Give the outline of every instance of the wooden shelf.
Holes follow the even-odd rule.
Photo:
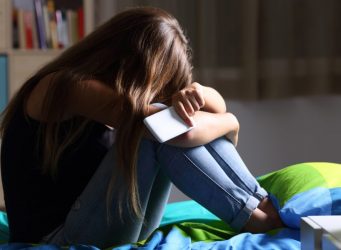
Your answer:
[[[7,68],[8,75],[7,79],[8,99],[9,100],[21,86],[27,78],[28,78],[38,70],[42,66],[63,52],[66,49],[19,49],[13,48],[12,37],[13,36],[12,31],[13,27],[12,18],[12,11],[14,0],[0,0],[0,54],[7,56]],[[71,8],[77,8],[77,4],[83,7],[84,19],[84,31],[85,35],[89,34],[95,27],[95,7],[94,0],[79,0],[75,1],[61,0],[53,0],[57,5],[74,6]]]
[[[46,55],[57,55],[61,53],[65,49],[43,49],[45,50],[39,49],[11,49],[7,51],[8,54],[13,55],[22,55],[29,56]]]

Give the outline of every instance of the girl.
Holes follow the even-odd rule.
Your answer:
[[[68,244],[89,244],[104,247],[146,239],[159,224],[169,193],[171,181],[181,190],[238,230],[261,232],[282,226],[279,216],[263,190],[241,160],[233,144],[237,144],[239,127],[236,117],[227,111],[223,98],[214,89],[192,82],[192,68],[188,43],[177,21],[169,14],[162,10],[153,8],[135,8],[118,14],[80,42],[67,50],[28,79],[7,107],[1,125],[2,143],[1,166],[6,206],[10,230],[10,241],[17,242]],[[179,115],[190,125],[195,121],[196,125],[194,129],[164,144],[158,143],[149,135],[142,122],[145,117],[161,110],[155,102],[173,106]]]

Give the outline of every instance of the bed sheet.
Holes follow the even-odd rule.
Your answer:
[[[130,250],[134,249],[153,250],[160,249],[164,250],[175,249],[208,249],[212,250],[231,249],[245,250],[250,249],[300,249],[299,234],[299,230],[287,229],[270,232],[266,234],[258,234],[244,233],[238,234],[231,229],[228,225],[221,221],[200,205],[193,201],[187,201],[168,204],[162,224],[152,235],[148,240],[136,243],[107,248],[109,250]],[[36,245],[20,243],[13,243],[0,245],[0,249],[5,250],[27,249],[42,250],[70,249],[75,250],[92,249],[97,250],[96,246],[84,245],[74,245],[62,248],[54,245]],[[2,240],[6,240],[8,233],[2,236]],[[6,219],[1,226],[6,227]],[[2,217],[7,217],[3,212]],[[172,214],[173,210],[177,213]],[[191,213],[185,212],[190,210]],[[178,211],[184,211],[183,213]]]
[[[107,248],[113,250],[123,250],[138,249],[149,250],[160,249],[164,250],[173,249],[204,249],[219,250],[223,249],[242,250],[250,250],[259,249],[266,250],[287,249],[291,250],[300,249],[300,217],[314,215],[341,215],[341,165],[333,163],[300,163],[258,178],[261,185],[270,193],[270,197],[277,208],[282,219],[287,226],[286,228],[275,230],[262,234],[236,233],[225,223],[194,201],[187,201],[168,204],[160,226],[149,238],[141,242]],[[6,250],[27,249],[73,249],[77,250],[86,249],[99,249],[93,246],[85,245],[74,245],[61,248],[54,245],[35,245],[19,243],[7,244],[8,232],[6,214],[2,213],[0,217],[0,242],[5,243],[0,245],[0,249]]]

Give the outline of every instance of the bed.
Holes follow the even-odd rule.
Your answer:
[[[300,249],[300,217],[314,215],[341,215],[341,164],[322,162],[311,162],[292,165],[277,171],[269,173],[258,178],[261,185],[270,192],[270,197],[279,211],[281,217],[288,227],[271,231],[263,234],[237,233],[211,213],[194,201],[185,201],[168,204],[159,228],[146,240],[121,246],[113,246],[107,249],[118,250],[141,249],[147,250],[158,249],[209,249],[213,250],[228,249],[240,250],[267,249]],[[20,243],[7,243],[8,237],[8,229],[6,213],[2,212],[0,216],[0,249],[6,250],[27,249],[70,249],[77,250],[98,248],[88,245],[80,245],[66,246],[62,248],[54,245],[35,245]]]

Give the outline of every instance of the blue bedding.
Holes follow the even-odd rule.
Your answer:
[[[260,249],[270,249],[274,250],[278,249],[300,249],[299,234],[299,229],[283,229],[265,234],[257,234],[245,233],[237,234],[225,224],[194,201],[188,201],[170,204],[165,214],[178,208],[185,208],[181,211],[192,211],[191,216],[187,217],[186,213],[179,215],[179,221],[176,221],[175,217],[169,215],[165,218],[161,227],[153,233],[151,237],[145,242],[129,244],[123,246],[108,248],[114,250],[129,250],[136,249],[151,250],[158,249],[162,250],[177,249],[208,249],[212,250],[233,249],[237,250]],[[6,250],[29,249],[40,250],[71,249],[75,250],[92,249],[99,249],[93,246],[75,245],[63,248],[53,245],[35,245],[19,243],[12,243],[0,245],[0,249]],[[171,224],[168,220],[172,220]],[[222,238],[230,238],[226,240]]]
[[[220,250],[224,249],[239,250],[249,250],[260,249],[264,250],[289,249],[300,249],[300,220],[301,216],[318,215],[341,215],[341,165],[330,163],[304,163],[291,166],[279,171],[274,172],[259,178],[260,184],[269,191],[270,197],[277,208],[283,221],[288,227],[262,234],[236,233],[230,227],[197,203],[193,201],[187,201],[168,204],[160,227],[146,241],[128,244],[123,246],[113,246],[107,249],[116,250],[123,250],[138,249],[149,250],[160,249],[164,250],[173,249],[201,249]],[[88,249],[99,249],[93,246],[75,245],[61,248],[54,245],[36,245],[17,243],[6,244],[8,237],[6,214],[2,213],[0,217],[0,241],[5,243],[0,245],[0,249],[6,250],[27,249],[45,249],[49,250],[58,249],[73,249],[77,250]]]

